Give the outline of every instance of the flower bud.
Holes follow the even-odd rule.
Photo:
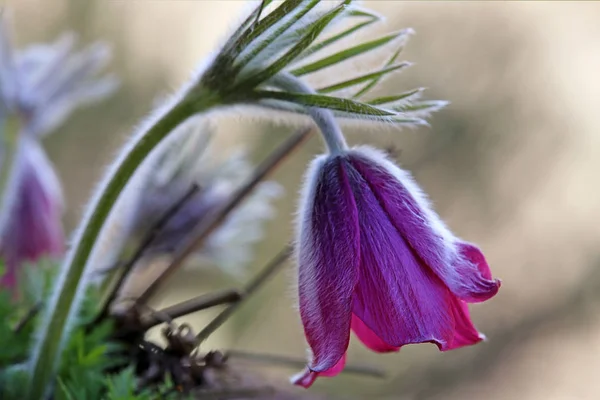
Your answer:
[[[50,256],[58,256],[62,253],[64,245],[64,238],[61,220],[63,207],[63,203],[59,181],[52,167],[43,150],[35,138],[25,136],[21,138],[14,165],[15,171],[14,180],[9,186],[5,214],[5,219],[1,235],[0,253],[6,262],[7,272],[1,281],[4,286],[14,288],[16,284],[16,274],[19,267],[25,262],[33,262],[43,257]]]

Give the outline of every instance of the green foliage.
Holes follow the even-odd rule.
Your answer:
[[[383,77],[382,75],[375,78],[370,82],[368,83],[354,95],[354,98],[358,98],[366,94],[378,84]],[[393,65],[398,57],[401,53],[403,49],[403,44],[392,54],[392,55],[388,60],[384,67],[388,67]],[[412,33],[412,29],[403,30],[404,34],[400,36],[402,44],[406,41],[406,38]]]
[[[62,357],[59,372],[59,385],[56,395],[57,400],[67,400],[72,397],[76,399],[100,399],[106,387],[106,371],[124,361],[111,356],[118,348],[115,344],[110,342],[110,336],[112,332],[112,325],[107,321],[96,326],[89,332],[85,332],[85,326],[81,325],[72,332]]]
[[[368,104],[373,105],[382,105],[397,104],[401,102],[406,102],[411,101],[418,97],[422,93],[424,89],[422,88],[419,88],[411,90],[396,95],[381,97],[373,99],[368,101]]]
[[[361,115],[381,117],[384,116],[394,116],[396,113],[392,111],[347,99],[322,95],[262,90],[257,90],[254,94],[257,99],[267,99],[282,100],[310,107],[317,107],[346,112]]]
[[[369,101],[362,100],[366,94],[379,86],[383,79],[408,67],[410,63],[397,61],[408,39],[413,33],[413,29],[405,29],[368,40],[362,40],[326,54],[316,60],[304,61],[309,57],[352,36],[358,32],[381,21],[382,17],[369,10],[358,7],[353,0],[338,0],[327,10],[317,8],[319,0],[286,0],[269,12],[263,12],[271,1],[264,0],[256,10],[247,18],[226,43],[209,69],[202,77],[202,84],[219,93],[223,101],[234,103],[249,101],[277,109],[306,114],[306,107],[318,107],[331,109],[336,116],[348,119],[365,119],[393,124],[411,126],[428,125],[423,118],[445,106],[443,102],[416,102],[422,88]],[[382,67],[342,81],[332,83],[317,89],[318,94],[293,93],[269,90],[280,75],[288,73],[300,77],[310,75],[386,47],[394,45],[395,49]],[[339,32],[326,36],[341,20],[350,20],[350,25]],[[394,98],[403,101],[388,105],[382,103]],[[322,96],[333,92],[340,92],[340,97]],[[354,93],[349,96],[342,91],[353,89]]]
[[[367,18],[367,20],[354,25],[340,33],[331,37],[311,46],[298,57],[298,60],[303,59],[347,37],[372,24],[381,20],[381,18],[375,14],[367,10],[353,9],[347,13],[348,17],[356,17]]]
[[[312,0],[306,4],[294,15],[288,19],[282,19],[280,23],[268,37],[259,42],[257,46],[250,48],[248,54],[243,57],[243,59],[238,62],[236,66],[237,71],[241,70],[246,65],[283,35],[297,22],[319,3],[319,0]],[[292,33],[299,35],[297,30]]]
[[[330,107],[325,107],[333,111],[334,117],[347,120],[363,120],[379,122],[401,126],[407,126],[411,127],[420,126],[428,126],[426,120],[417,116],[410,112],[402,113],[395,110],[385,109],[385,114],[378,109],[371,111],[361,106],[365,103],[353,103],[361,107],[361,113],[352,112],[351,109],[344,108],[344,104],[350,101],[346,99],[342,102],[337,101],[339,98],[331,97],[334,101]],[[301,105],[287,101],[274,100],[273,98],[267,97],[260,101],[261,106],[266,107],[273,110],[289,112],[309,116],[306,108]],[[314,99],[309,98],[305,98],[301,100],[307,105],[310,105],[306,102],[313,102]],[[319,99],[313,104],[321,104],[323,99]],[[329,102],[330,98],[325,101]]]
[[[82,302],[80,313],[75,326],[71,331],[60,361],[57,380],[52,395],[54,400],[135,400],[170,399],[181,398],[179,393],[173,389],[172,383],[168,381],[159,388],[138,393],[136,388],[137,382],[132,368],[126,368],[117,373],[111,374],[106,372],[121,365],[126,366],[127,360],[118,356],[119,345],[110,339],[114,330],[111,321],[107,320],[90,326],[94,320],[100,298],[99,290],[92,287]],[[26,365],[35,329],[39,319],[37,313],[31,313],[39,308],[51,294],[52,285],[57,267],[46,261],[42,261],[37,265],[26,266],[20,280],[19,297],[16,301],[8,290],[0,290],[0,380],[0,398],[4,400],[20,400],[25,398],[28,386],[28,372]],[[0,276],[3,269],[0,264]],[[166,396],[159,393],[171,393]]]
[[[270,65],[266,66],[236,86],[234,90],[241,90],[254,88],[280,72],[300,56],[319,36],[330,24],[330,23],[344,11],[350,0],[347,0],[342,3],[312,23],[307,27],[306,32],[302,37],[295,42],[293,46],[278,59]]]
[[[47,261],[41,261],[39,266],[28,266],[22,269],[23,273],[19,280],[20,284],[18,291],[20,295],[20,301],[14,302],[12,293],[8,290],[0,289],[0,344],[0,367],[25,361],[35,324],[31,323],[22,324],[29,312],[38,307],[45,294],[48,294],[53,278],[53,270]],[[3,264],[0,268],[0,276],[3,275],[4,267]]]
[[[276,9],[260,21],[261,12],[272,0],[263,0],[260,5],[242,24],[239,28],[226,43],[221,51],[217,56],[212,66],[203,78],[205,86],[212,87],[213,83],[218,88],[223,82],[232,80],[232,73],[231,69],[235,60],[239,57],[241,52],[261,35],[291,12],[302,3],[302,0],[287,0]]]
[[[362,83],[366,81],[378,79],[394,71],[398,70],[403,69],[411,65],[410,63],[404,62],[389,66],[381,70],[366,74],[322,88],[316,90],[320,93],[324,94],[333,92],[348,88]]]
[[[140,399],[140,396],[136,396],[135,377],[133,369],[127,368],[120,373],[109,377],[106,382],[107,390],[107,398],[115,400],[129,400]]]
[[[297,76],[301,76],[321,70],[365,53],[374,50],[391,42],[405,37],[407,35],[407,31],[403,30],[403,31],[392,33],[379,38],[344,50],[291,71],[291,73]]]
[[[130,368],[126,368],[119,373],[111,376],[106,380],[107,393],[104,400],[154,400],[158,399],[165,400],[179,400],[187,398],[177,390],[171,380],[167,378],[163,384],[151,390],[147,389],[141,392],[136,392],[135,379],[134,371]]]
[[[2,344],[0,350],[0,365],[6,365],[18,361],[27,351],[29,339],[27,335],[15,335],[13,331],[14,321],[16,321],[18,316],[15,309],[11,303],[11,294],[7,291],[0,291],[0,343]]]

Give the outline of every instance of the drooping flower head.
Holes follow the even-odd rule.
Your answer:
[[[5,187],[0,216],[0,252],[7,265],[7,272],[0,282],[3,286],[14,287],[17,269],[24,262],[33,262],[44,256],[58,256],[63,252],[64,240],[61,220],[63,205],[60,183],[40,143],[40,138],[56,129],[76,107],[105,97],[116,89],[117,81],[111,76],[98,79],[94,77],[111,57],[106,46],[100,44],[94,45],[79,53],[72,54],[74,39],[72,35],[65,35],[54,43],[47,45],[36,44],[19,51],[13,49],[9,38],[6,20],[3,14],[0,20],[0,129],[3,144],[16,142],[12,165],[2,165],[9,172]],[[3,128],[7,117],[17,120],[18,132],[5,132]],[[10,149],[4,148],[5,157]]]
[[[299,297],[301,317],[307,339],[313,355],[305,371],[294,378],[294,383],[309,387],[319,375],[332,376],[343,370],[351,329],[365,346],[376,352],[396,351],[406,344],[431,342],[444,351],[477,343],[484,338],[470,320],[467,303],[484,301],[495,296],[501,283],[493,279],[488,265],[481,251],[473,244],[463,241],[452,234],[431,208],[426,198],[407,172],[400,169],[381,152],[370,147],[359,147],[317,158],[312,164],[304,191],[300,215],[297,253],[299,268]]]

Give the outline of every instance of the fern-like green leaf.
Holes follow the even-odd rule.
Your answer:
[[[364,82],[375,79],[379,79],[391,73],[405,68],[412,64],[405,62],[392,65],[380,70],[334,84],[317,90],[320,93],[325,94],[355,86]]]
[[[264,90],[256,90],[254,93],[254,100],[266,99],[281,100],[305,106],[323,108],[341,111],[354,114],[369,116],[392,116],[396,114],[394,111],[343,98],[314,94],[308,94],[287,92]]]
[[[303,5],[297,12],[293,14],[291,18],[287,18],[280,21],[280,26],[275,25],[273,31],[269,36],[263,39],[259,38],[257,45],[249,47],[249,51],[247,53],[241,60],[236,63],[235,71],[239,71],[242,69],[274,42],[287,32],[287,31],[310,11],[318,4],[320,0],[311,0]]]
[[[344,2],[325,14],[314,22],[310,24],[306,34],[300,39],[284,54],[270,65],[265,67],[239,84],[232,90],[235,92],[247,92],[249,89],[254,88],[261,83],[267,80],[285,68],[292,62],[307,48],[313,43],[316,39],[328,26],[334,19],[344,11],[347,5],[351,3],[351,0],[345,0]]]
[[[396,95],[386,96],[377,98],[367,101],[368,104],[373,105],[385,105],[391,107],[395,105],[405,103],[413,100],[419,96],[424,90],[424,88],[416,88]]]
[[[408,30],[404,30],[389,34],[377,39],[354,46],[301,67],[292,70],[291,73],[297,76],[301,76],[321,70],[349,59],[363,54],[381,47],[395,40],[399,40],[408,35],[412,31]]]
[[[354,25],[351,27],[331,37],[311,46],[300,55],[297,60],[301,60],[345,38],[381,20],[380,16],[367,10],[365,10],[354,8],[347,13],[348,17],[360,17],[367,18],[367,20]]]

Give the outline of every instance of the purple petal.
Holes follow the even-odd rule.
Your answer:
[[[471,322],[467,303],[459,299],[455,298],[453,302],[453,313],[455,321],[455,328],[453,340],[445,350],[451,350],[462,347],[475,344],[485,339],[485,336],[477,331]]]
[[[332,377],[338,375],[344,369],[346,362],[346,355],[345,353],[335,366],[328,370],[324,372],[315,372],[311,370],[307,367],[300,373],[296,375],[291,378],[291,382],[296,385],[301,386],[305,388],[309,388],[319,376]]]
[[[502,282],[498,279],[493,279],[490,268],[481,250],[471,243],[463,242],[458,242],[457,245],[459,256],[456,261],[454,267],[459,274],[470,274],[464,271],[471,271],[476,268],[478,273],[469,275],[475,277],[469,283],[468,290],[464,294],[460,296],[462,300],[472,303],[482,302],[494,296],[498,291]]]
[[[347,161],[339,157],[328,159],[323,157],[314,161],[309,172],[309,180],[303,194],[303,209],[301,213],[300,230],[298,248],[300,313],[307,339],[314,355],[308,367],[312,373],[336,373],[336,366],[343,357],[348,346],[350,331],[352,296],[357,282],[360,257],[358,216],[346,170]]]
[[[377,200],[389,218],[418,258],[442,280],[454,294],[465,301],[474,302],[487,300],[496,294],[500,286],[500,282],[492,279],[485,259],[479,250],[471,244],[459,242],[431,209],[427,201],[408,173],[397,167],[374,149],[362,148],[351,151],[351,163],[367,182]]]
[[[457,299],[444,284],[422,261],[389,219],[387,214],[365,180],[354,170],[350,170],[350,181],[353,186],[361,229],[360,243],[361,253],[361,263],[359,273],[359,282],[356,288],[352,311],[369,329],[373,335],[361,337],[371,341],[366,345],[377,350],[396,348],[413,343],[433,342],[442,350],[453,348],[455,336],[466,337],[474,329],[468,319],[456,320],[456,316],[462,317],[456,310]],[[380,338],[381,342],[374,342],[374,337]]]
[[[363,344],[370,349],[374,351],[379,353],[394,352],[399,350],[399,347],[391,346],[384,341],[367,326],[360,318],[353,314],[351,326],[352,330]]]

